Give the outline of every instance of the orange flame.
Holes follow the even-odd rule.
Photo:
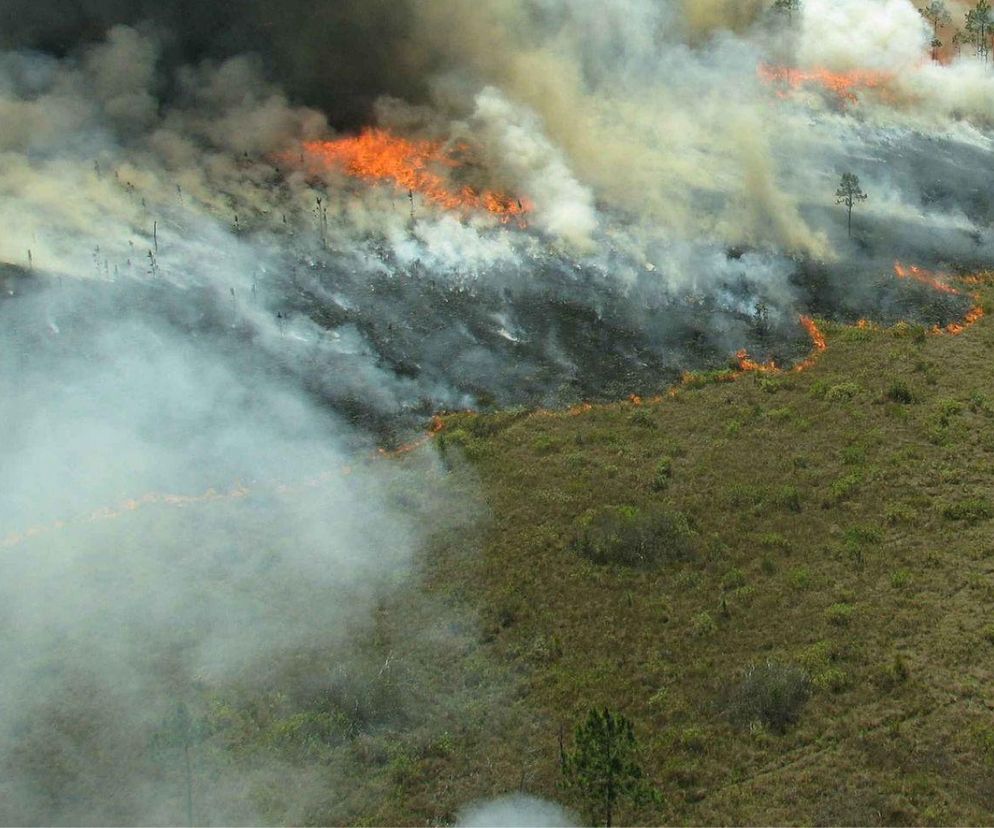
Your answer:
[[[396,457],[411,453],[429,442],[435,436],[443,430],[445,426],[444,414],[437,414],[432,417],[429,429],[417,439],[392,449],[379,448],[377,451],[380,456],[389,457]]]
[[[944,281],[936,274],[930,271],[914,266],[906,266],[899,262],[894,262],[894,272],[897,277],[901,279],[911,279],[920,283],[928,286],[940,292],[955,295],[960,295],[960,291],[952,287]]]
[[[982,306],[978,304],[972,307],[966,314],[961,322],[957,323],[950,323],[944,327],[938,326],[933,327],[931,333],[938,335],[947,334],[955,336],[961,334],[968,328],[984,317],[985,312]],[[979,301],[979,297],[974,296],[974,301]]]
[[[749,357],[748,353],[745,349],[741,349],[735,353],[738,364],[738,370],[743,373],[751,372],[760,373],[776,373],[779,369],[775,362],[771,361],[764,363],[757,362]]]
[[[827,343],[824,335],[817,325],[813,318],[802,314],[799,318],[801,324],[805,329],[812,343],[813,351],[806,359],[794,366],[793,371],[800,372],[806,370],[812,366],[817,360],[821,353],[827,350]]]
[[[836,95],[839,100],[846,104],[855,104],[859,100],[855,91],[867,89],[878,90],[886,88],[893,78],[891,74],[869,70],[859,69],[836,73],[824,68],[805,70],[782,66],[773,66],[760,62],[757,71],[761,80],[768,84],[776,84],[784,88],[776,94],[786,98],[787,90],[797,90],[806,85],[816,85]]]
[[[527,200],[490,190],[477,191],[469,187],[453,191],[443,171],[457,167],[461,164],[443,142],[428,140],[409,140],[380,129],[366,129],[357,136],[340,138],[335,140],[306,142],[303,147],[311,160],[325,166],[340,168],[350,175],[367,180],[391,182],[399,189],[420,194],[430,202],[447,209],[477,210],[490,212],[506,222],[530,211],[533,207]],[[457,146],[455,150],[465,150],[465,146]]]

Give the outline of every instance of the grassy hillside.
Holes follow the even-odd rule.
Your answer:
[[[334,643],[288,654],[243,685],[204,689],[191,703],[198,723],[193,749],[195,814],[207,819],[215,802],[231,800],[253,821],[301,824],[447,824],[467,802],[521,788],[577,807],[559,784],[559,733],[569,735],[591,706],[607,706],[633,719],[645,769],[662,796],[661,805],[620,808],[619,823],[984,823],[994,807],[994,486],[994,320],[989,314],[957,337],[904,325],[883,329],[823,325],[828,347],[805,371],[701,376],[658,399],[558,411],[450,415],[435,438],[442,464],[416,450],[387,461],[420,470],[391,495],[431,530],[413,580],[398,572],[397,588],[382,598],[371,626],[359,623],[346,651]],[[185,765],[174,749],[139,759],[153,764],[182,819]],[[994,297],[993,273],[978,287],[986,304]],[[47,763],[38,776],[62,795]],[[781,695],[769,676],[788,682]]]
[[[607,705],[633,718],[647,769],[665,798],[661,809],[625,811],[626,821],[700,823],[979,823],[988,821],[994,801],[994,617],[994,324],[988,316],[956,337],[907,326],[878,330],[825,325],[828,348],[809,370],[682,388],[652,404],[617,403],[584,411],[452,415],[438,442],[447,458],[466,457],[478,477],[492,515],[479,561],[434,569],[434,587],[478,596],[482,640],[522,683],[519,692],[540,723],[517,745],[526,789],[556,796],[558,723],[570,729],[591,705]],[[769,661],[781,672],[798,666],[810,681],[811,697],[784,731],[749,712],[751,690],[740,686],[744,670]]]

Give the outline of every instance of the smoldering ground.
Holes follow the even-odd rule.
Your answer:
[[[923,66],[929,32],[908,2],[809,4],[791,26],[760,4],[499,2],[476,4],[435,0],[413,4],[294,3],[229,5],[84,2],[57,16],[47,3],[4,4],[0,64],[0,259],[4,260],[0,369],[3,383],[0,520],[4,540],[4,822],[172,822],[185,817],[182,754],[193,738],[212,784],[198,776],[194,815],[202,821],[357,819],[383,791],[340,785],[345,754],[403,765],[388,743],[426,726],[433,705],[419,697],[431,659],[390,659],[424,634],[443,653],[473,649],[472,622],[411,597],[401,637],[384,635],[381,609],[435,531],[473,518],[471,486],[455,497],[428,452],[410,469],[366,462],[376,443],[397,444],[440,408],[562,404],[658,391],[685,368],[722,367],[738,347],[786,363],[809,348],[798,313],[943,323],[962,315],[969,300],[892,278],[895,258],[937,270],[967,269],[992,259],[991,73],[973,60]],[[312,169],[305,147],[369,124],[469,153],[472,163],[443,172],[530,202],[524,228],[480,210],[451,210],[388,180],[362,180],[339,168]],[[780,89],[763,81],[756,66],[778,61],[842,71],[867,67],[887,75],[886,93],[862,89],[853,101],[823,88]],[[852,238],[833,193],[843,171],[856,171],[871,198],[857,208]],[[230,762],[239,732],[272,749]],[[874,16],[886,12],[887,38],[870,39]],[[481,683],[450,677],[464,695],[483,694]],[[418,750],[450,750],[428,739]]]

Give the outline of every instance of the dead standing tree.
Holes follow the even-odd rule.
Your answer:
[[[858,176],[851,173],[843,173],[839,186],[836,193],[836,203],[844,205],[847,209],[848,217],[848,234],[851,239],[852,233],[852,211],[856,203],[864,201],[868,198],[867,194],[861,190]]]

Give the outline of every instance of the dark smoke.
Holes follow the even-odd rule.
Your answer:
[[[597,0],[189,2],[8,0],[0,6],[0,311],[0,549],[6,577],[0,585],[0,822],[178,822],[182,785],[175,745],[159,738],[182,702],[205,730],[197,751],[213,784],[197,790],[198,817],[213,822],[368,820],[379,792],[351,784],[420,732],[457,731],[464,709],[493,722],[503,690],[464,608],[439,605],[418,590],[419,555],[448,531],[466,546],[476,511],[472,479],[423,450],[404,463],[370,459],[417,434],[438,409],[552,406],[662,392],[684,369],[726,368],[738,349],[788,365],[810,349],[798,314],[944,324],[962,316],[971,299],[893,278],[894,259],[952,274],[994,261],[993,75],[976,61],[923,65],[929,32],[907,0],[807,0],[792,29],[753,2]],[[305,163],[306,145],[377,123],[405,137],[438,140],[470,161],[449,177],[501,190],[534,204],[523,228],[478,210],[449,210],[412,190]],[[771,59],[844,71],[865,64],[894,76],[889,93],[846,102],[824,89],[796,89],[781,99],[756,74]],[[841,173],[856,172],[871,198],[857,210],[851,239],[834,194]],[[499,819],[562,819],[557,810],[516,799],[497,802]],[[224,747],[247,729],[272,751],[234,761]],[[466,801],[500,791],[505,780],[477,780]],[[286,727],[317,727],[303,755]],[[460,676],[457,652],[473,653],[474,675]],[[384,633],[390,600],[400,601],[393,637]],[[456,689],[442,710],[426,688]]]
[[[250,53],[260,57],[270,78],[276,78],[294,101],[323,109],[333,126],[346,129],[369,122],[376,98],[385,94],[409,100],[423,100],[431,72],[437,69],[410,40],[410,9],[406,0],[251,0],[230,3],[202,2],[198,0],[76,0],[70,3],[56,1],[7,0],[0,8],[0,47],[7,49],[34,49],[61,56],[71,55],[86,45],[96,43],[115,25],[140,25],[161,40],[166,79],[171,68]],[[168,83],[162,93],[168,97]]]

